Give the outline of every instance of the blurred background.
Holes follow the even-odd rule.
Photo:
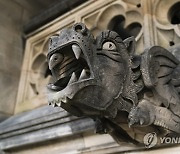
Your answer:
[[[124,142],[119,146],[108,134],[100,135],[94,134],[94,122],[88,118],[78,118],[71,115],[62,109],[49,107],[46,98],[46,85],[51,79],[46,59],[48,48],[48,38],[56,33],[63,28],[72,26],[75,22],[84,22],[95,36],[101,31],[107,29],[116,31],[123,39],[134,35],[137,43],[136,48],[137,54],[141,54],[145,49],[153,45],[159,45],[168,49],[180,59],[180,1],[178,0],[89,0],[0,0],[0,95],[0,153],[21,153],[25,154],[38,153],[59,153],[96,153],[98,154],[123,152],[140,153],[155,153],[160,152],[167,153],[171,152],[178,153],[179,148],[178,144],[168,147],[162,147],[155,149],[146,150]],[[138,137],[142,137],[140,132],[131,132]]]

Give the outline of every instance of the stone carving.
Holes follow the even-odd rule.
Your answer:
[[[51,37],[50,40],[48,58],[48,65],[54,79],[53,83],[48,84],[48,100],[50,105],[56,106],[60,106],[69,112],[77,116],[86,116],[94,118],[97,124],[96,131],[99,133],[110,133],[117,140],[123,139],[135,143],[137,142],[121,127],[121,123],[127,123],[131,128],[140,129],[148,127],[153,127],[154,130],[160,133],[180,133],[180,100],[179,96],[180,88],[180,62],[167,50],[159,46],[154,46],[146,49],[142,55],[135,55],[135,42],[134,37],[130,37],[124,40],[123,41],[117,33],[109,30],[101,32],[95,39],[91,33],[83,23],[77,23],[71,28],[62,30],[59,34]]]
[[[144,44],[143,44],[145,37],[144,38],[144,25],[143,27],[144,15],[143,8],[140,0],[135,1],[119,0],[109,0],[107,1],[99,0],[95,2],[91,2],[86,3],[84,7],[73,10],[71,14],[67,14],[63,17],[58,19],[51,24],[46,25],[44,30],[38,30],[34,33],[27,36],[25,52],[24,59],[21,76],[19,88],[16,105],[15,113],[17,113],[37,108],[37,107],[48,104],[44,99],[45,89],[44,85],[48,83],[51,79],[51,76],[49,74],[48,65],[47,65],[45,56],[48,50],[47,44],[49,37],[58,33],[58,31],[66,27],[71,27],[74,23],[79,22],[85,23],[92,33],[95,36],[102,31],[107,29],[115,31],[118,30],[116,25],[120,25],[121,29],[129,32],[128,36],[135,36],[136,44],[136,48],[139,53],[145,48]],[[149,29],[145,29],[146,33]]]

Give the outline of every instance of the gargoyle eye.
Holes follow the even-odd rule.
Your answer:
[[[59,62],[63,60],[63,55],[58,53],[56,53],[52,55],[51,58],[53,61],[58,61]]]
[[[64,58],[62,54],[58,53],[55,53],[50,57],[49,62],[49,68],[50,70],[55,66],[58,64],[60,64],[63,60]]]
[[[116,50],[116,45],[114,43],[109,41],[110,42],[105,42],[102,47],[102,49],[107,50]]]

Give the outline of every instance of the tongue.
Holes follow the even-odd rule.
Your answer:
[[[51,83],[47,85],[47,88],[55,91],[59,91],[63,89],[63,87],[60,87],[55,85]]]

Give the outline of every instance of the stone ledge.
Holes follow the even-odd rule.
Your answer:
[[[54,108],[47,106],[45,106],[37,109],[19,114],[10,118],[6,120],[0,124],[0,148],[1,150],[5,150],[19,147],[24,146],[31,144],[43,142],[54,139],[61,138],[69,136],[76,134],[82,133],[87,131],[94,130],[94,122],[92,119],[86,118],[78,118],[70,115],[65,111],[59,108]]]
[[[19,114],[11,117],[5,121],[0,124],[0,139],[4,134],[21,129],[27,128],[29,127],[33,127],[40,124],[49,122],[53,120],[64,118],[65,118],[71,115],[62,109],[60,108],[52,108],[48,106],[46,106],[34,110],[22,113]]]
[[[9,116],[10,118],[10,115],[2,112],[0,112],[0,122],[1,122],[8,118]]]

